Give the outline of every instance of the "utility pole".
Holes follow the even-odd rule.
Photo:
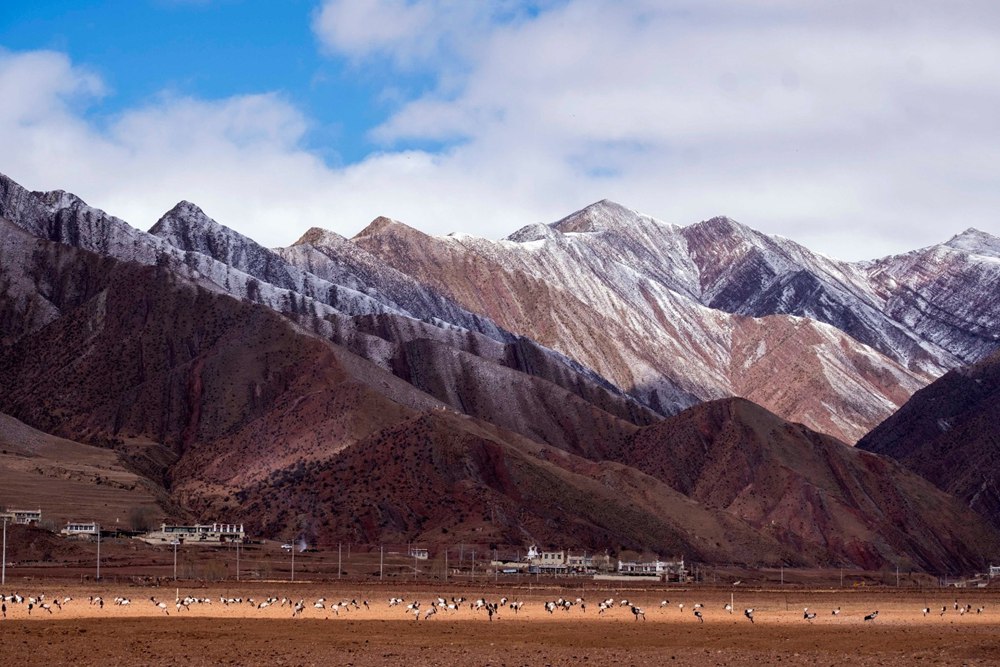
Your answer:
[[[0,585],[5,585],[6,571],[6,543],[7,521],[7,517],[3,516],[3,536],[2,559],[2,570],[0,570]]]
[[[447,582],[448,576],[448,550],[446,547],[444,555],[444,581]]]
[[[290,550],[291,552],[291,581],[294,582],[294,573],[295,575],[294,566],[294,560],[295,548],[296,546],[293,539]]]
[[[900,584],[899,573],[899,566],[897,562],[896,569],[896,584],[897,588],[898,588]]]
[[[99,525],[97,525],[97,553],[96,576],[96,580],[99,581],[100,579],[100,556],[101,534],[101,529]]]
[[[240,542],[239,539],[236,543],[236,579],[238,583],[240,580]]]
[[[171,543],[173,547],[173,579],[176,583],[177,577],[177,548],[180,542],[175,538]]]
[[[380,544],[380,581],[383,580],[384,572],[384,546]]]
[[[342,567],[342,547],[341,543],[338,543],[338,579],[342,578],[341,577]]]

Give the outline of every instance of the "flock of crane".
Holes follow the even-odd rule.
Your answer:
[[[220,596],[216,599],[186,595],[182,598],[179,594],[169,603],[151,596],[144,602],[164,614],[189,612],[192,608],[217,604],[225,606],[241,606],[252,610],[283,609],[293,617],[314,616],[319,612],[327,619],[348,611],[372,610],[372,602],[363,598],[342,598],[332,601],[322,596],[309,603],[301,598],[269,596],[262,598]],[[464,608],[491,621],[503,612],[517,617],[524,606],[524,601],[504,596],[492,601],[482,597],[472,600],[459,596],[446,597],[436,596],[426,602],[393,596],[388,599],[388,607],[400,609],[416,621],[426,621],[439,614],[454,616]],[[39,613],[53,614],[53,609],[60,611],[74,599],[70,596],[48,597],[43,594],[27,596],[14,593],[9,595],[0,594],[0,611],[4,620],[8,616],[8,607],[25,607],[28,616]],[[606,598],[596,604],[598,617],[609,614],[616,609],[628,609],[635,621],[646,621],[646,613],[642,607],[628,599]],[[582,597],[560,598],[542,602],[543,610],[551,615],[568,614],[575,608],[583,613],[587,612],[587,603]],[[969,614],[984,614],[984,605],[973,608],[972,604],[962,604],[956,599],[952,605],[944,605],[938,610],[926,606],[919,610],[924,617],[934,613],[942,617],[950,613],[962,616]],[[689,608],[699,623],[705,623],[706,606],[696,602]],[[687,607],[683,601],[673,605],[665,599],[659,603],[660,612],[666,612],[674,605],[682,615]],[[102,596],[88,596],[87,604],[102,610],[106,605]],[[817,619],[819,613],[806,606],[803,610],[803,620],[811,623]],[[134,604],[128,597],[117,596],[111,600],[114,606],[125,607]],[[743,616],[751,623],[755,622],[756,609],[749,607],[743,610]],[[879,615],[879,610],[862,615],[864,622],[874,622]],[[722,613],[733,615],[733,603],[725,603],[721,608]],[[830,616],[841,617],[840,606],[831,609]]]

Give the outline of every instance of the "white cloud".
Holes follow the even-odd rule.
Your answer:
[[[1000,83],[993,71],[1000,60],[1000,21],[989,3],[949,4],[845,2],[824,6],[781,0],[762,3],[727,0],[681,2],[573,0],[537,4],[394,0],[329,0],[312,18],[323,47],[352,61],[358,77],[375,61],[405,75],[416,70],[435,77],[439,87],[419,99],[406,101],[373,135],[383,148],[355,164],[332,168],[303,145],[309,122],[279,91],[211,101],[167,95],[97,124],[83,114],[89,103],[108,93],[102,80],[58,53],[0,53],[0,169],[31,188],[65,188],[143,228],[180,199],[194,200],[216,219],[270,245],[289,244],[309,226],[319,225],[350,235],[381,213],[433,234],[457,231],[498,237],[530,222],[552,220],[605,196],[680,225],[724,213],[766,232],[782,234],[829,254],[858,259],[940,241],[971,225],[999,234],[1000,115]],[[413,141],[449,141],[440,153],[405,149]]]
[[[839,3],[829,6],[792,2],[618,2],[577,0],[549,8],[532,19],[496,24],[478,34],[473,51],[459,64],[446,57],[423,65],[440,74],[446,86],[404,106],[372,135],[389,147],[408,140],[460,141],[452,155],[486,178],[519,171],[508,195],[539,214],[607,196],[680,224],[725,212],[763,230],[822,244],[821,250],[852,258],[934,242],[970,224],[999,232],[993,211],[1000,202],[1000,189],[984,187],[983,176],[1000,168],[1000,118],[993,111],[1000,101],[998,13],[989,3],[969,2],[943,7],[927,3]],[[398,59],[419,36],[409,33],[394,44],[382,44],[380,53]],[[339,44],[356,59],[379,55]],[[830,227],[842,229],[840,244],[831,241]],[[418,7],[437,13],[439,3],[427,2]],[[351,2],[339,0],[326,6],[342,8]],[[320,39],[334,40],[317,24]]]

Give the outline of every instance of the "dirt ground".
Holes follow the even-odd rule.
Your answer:
[[[656,591],[487,589],[396,590],[369,585],[365,588],[325,584],[256,583],[244,588],[232,584],[200,588],[109,586],[30,582],[31,590],[17,590],[23,597],[45,593],[45,600],[73,598],[50,611],[7,602],[7,618],[0,621],[0,665],[47,664],[101,665],[135,664],[158,665],[495,665],[768,665],[788,663],[799,665],[1000,665],[1000,593],[993,590],[733,590],[721,588],[668,589]],[[518,614],[503,608],[491,622],[485,611],[473,611],[467,602],[457,611],[441,610],[426,621],[423,617],[439,595],[498,600],[503,594],[526,603]],[[635,620],[629,608],[617,606],[599,615],[598,602],[611,597],[641,605],[647,620]],[[270,596],[304,600],[306,608],[297,618],[280,601],[260,610],[257,605]],[[562,597],[573,600],[582,594],[586,604],[549,614],[543,603]],[[212,600],[178,611],[174,602],[178,593]],[[332,603],[351,598],[370,606],[334,613],[329,608]],[[414,599],[422,601],[420,621],[404,608]],[[104,609],[88,602],[90,595],[103,596]],[[221,597],[244,597],[240,604],[224,605]],[[703,623],[693,615],[694,604],[702,603]],[[405,597],[406,603],[390,608],[389,597]],[[114,605],[115,596],[129,597],[130,606]],[[805,606],[818,615],[810,621],[803,618]],[[746,607],[754,608],[753,624],[742,613]],[[724,607],[731,596],[736,608],[731,615]],[[873,622],[862,618],[876,609],[880,612]],[[964,615],[955,610],[956,603],[972,609]],[[167,603],[166,613],[149,598]],[[325,609],[313,607],[322,596]]]

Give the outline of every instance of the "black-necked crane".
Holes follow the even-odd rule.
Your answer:
[[[694,609],[694,614],[698,619],[702,624],[704,621],[702,613],[699,609]]]
[[[808,621],[813,621],[816,617],[816,612],[808,612],[808,606],[804,610],[803,618]]]
[[[630,605],[631,612],[633,613],[634,619],[636,621],[639,619],[640,615],[645,622],[646,618],[644,612],[640,607],[634,605]]]
[[[864,621],[874,621],[878,615],[879,614],[878,610],[876,610],[871,613],[864,616]]]
[[[930,613],[930,609],[929,607],[925,607],[921,610],[922,612],[924,617],[925,617]]]
[[[839,606],[837,607],[831,611],[831,615],[835,616],[839,615],[841,611],[841,607]]]
[[[749,619],[752,624],[754,621],[754,609],[752,608],[747,608],[744,612],[745,617]]]

